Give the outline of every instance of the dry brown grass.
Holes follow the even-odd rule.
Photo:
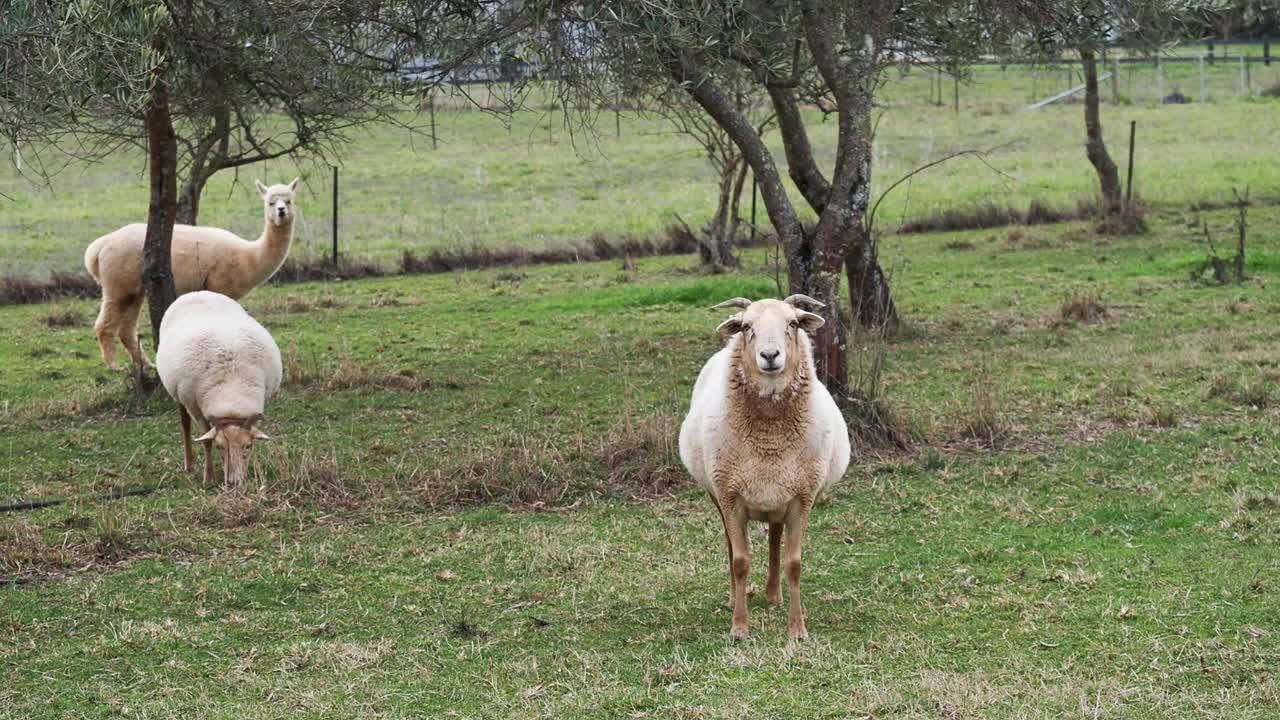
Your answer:
[[[465,388],[462,383],[449,379],[443,380],[420,376],[415,369],[407,368],[392,372],[363,365],[345,353],[339,354],[334,365],[325,364],[319,355],[304,356],[296,344],[290,342],[282,354],[286,386],[300,386],[332,391],[363,389],[418,391],[435,388],[457,390]]]
[[[86,316],[77,309],[56,303],[54,303],[42,319],[43,324],[52,328],[79,327],[88,326],[89,322]]]
[[[961,422],[958,432],[960,438],[965,441],[977,442],[980,447],[995,449],[1002,446],[1009,437],[1009,429],[1000,409],[995,382],[988,363],[984,362],[980,367],[974,378],[972,392],[972,404],[961,415]]]
[[[547,435],[512,434],[450,447],[450,460],[441,466],[410,473],[409,483],[424,502],[433,507],[499,501],[526,508],[549,509],[564,507],[567,500],[593,494],[639,501],[668,496],[688,478],[677,452],[678,420],[673,410],[660,410],[641,413],[626,412],[611,429],[601,434]]]
[[[1092,289],[1078,290],[1064,300],[1060,306],[1058,318],[1054,321],[1053,326],[1068,326],[1074,323],[1092,323],[1108,318],[1108,308],[1103,302],[1098,290]]]

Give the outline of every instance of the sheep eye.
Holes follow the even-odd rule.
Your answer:
[[[792,329],[798,328],[799,326],[799,321],[797,320],[792,320],[789,324]]]

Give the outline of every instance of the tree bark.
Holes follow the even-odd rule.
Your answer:
[[[1088,159],[1094,167],[1099,179],[1103,208],[1106,214],[1111,215],[1119,212],[1122,207],[1122,193],[1118,170],[1104,143],[1099,108],[1099,92],[1095,57],[1092,49],[1080,48],[1080,53],[1086,84],[1085,107],[1085,120],[1087,139],[1086,150]]]
[[[187,225],[193,225],[197,224],[200,200],[204,185],[204,181],[198,181],[193,177],[183,183],[177,202],[175,213],[176,222]]]
[[[144,246],[143,271],[143,285],[146,292],[155,345],[159,348],[161,319],[176,296],[171,264],[171,245],[176,213],[177,192],[176,181],[177,144],[170,111],[167,79],[163,63],[151,70],[152,88],[149,102],[144,112],[144,121],[148,139],[150,186],[150,198]],[[163,44],[157,39],[153,45],[159,57],[163,57]]]

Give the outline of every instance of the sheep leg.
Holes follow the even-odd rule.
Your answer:
[[[184,467],[187,472],[194,470],[194,455],[190,438],[191,430],[191,418],[185,407],[179,403],[178,406],[184,450]]]
[[[725,499],[723,509],[724,520],[731,553],[731,570],[733,597],[733,612],[730,636],[731,640],[741,640],[748,637],[747,587],[750,567],[750,552],[746,529],[746,520],[745,507],[737,503],[735,498],[730,497]]]
[[[722,527],[724,534],[729,565],[730,588],[727,605],[731,609],[733,605],[734,591],[736,585],[732,571],[732,545],[728,533],[728,525],[725,519],[724,513],[719,502],[714,495],[708,492],[708,494],[716,508],[722,520]]]
[[[766,596],[768,604],[773,607],[779,607],[782,603],[780,573],[780,558],[783,532],[784,528],[783,522],[769,523],[768,530],[769,545],[768,574],[766,584]]]
[[[812,499],[802,497],[794,500],[785,522],[786,537],[785,548],[785,570],[787,577],[789,593],[788,630],[789,637],[795,640],[807,640],[809,636],[806,629],[804,613],[800,597],[801,555],[802,542],[812,504]]]
[[[121,309],[116,301],[104,297],[100,306],[100,311],[94,325],[95,335],[100,346],[102,358],[108,369],[114,371],[119,369],[116,360],[115,344]]]
[[[131,299],[131,303],[124,305],[120,320],[118,334],[121,342],[128,352],[136,367],[150,369],[154,367],[140,346],[137,333],[137,323],[142,305],[142,296]]]

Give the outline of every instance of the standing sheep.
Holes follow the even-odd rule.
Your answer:
[[[212,290],[237,300],[271,277],[285,261],[291,244],[295,212],[292,201],[300,179],[295,178],[290,184],[266,187],[259,181],[254,182],[264,202],[264,231],[256,242],[247,241],[226,230],[204,226],[175,225],[171,249],[172,268],[176,292],[180,295],[198,290]],[[118,337],[136,366],[150,368],[151,364],[138,343],[137,321],[145,296],[142,279],[146,224],[131,224],[95,240],[85,251],[85,264],[88,272],[103,289],[100,312],[94,327],[104,361],[111,370],[117,369],[114,343]]]
[[[771,605],[781,605],[779,563],[783,532],[787,534],[785,564],[790,600],[787,631],[792,639],[808,638],[799,592],[802,541],[809,513],[818,495],[843,475],[851,457],[846,422],[823,384],[815,376],[810,335],[825,323],[822,317],[799,308],[821,309],[824,305],[804,295],[792,295],[784,301],[735,298],[715,307],[743,308],[717,328],[729,342],[704,365],[695,383],[690,409],[680,431],[679,448],[682,461],[695,480],[706,489],[721,515],[729,552],[732,608],[731,639],[748,637],[747,587],[750,564],[747,520],[769,523],[769,558],[766,596]]]
[[[262,420],[265,403],[278,391],[282,376],[281,354],[271,335],[235,301],[218,293],[201,291],[180,296],[168,309],[161,323],[161,340],[156,355],[159,376],[168,393],[178,404],[184,447],[185,468],[189,471],[195,468],[190,436],[191,417],[195,419],[204,434],[197,440],[205,444],[204,483],[213,483],[212,445],[216,445],[222,453],[226,486],[242,484],[246,476],[248,455],[255,439],[270,439],[255,426]]]

